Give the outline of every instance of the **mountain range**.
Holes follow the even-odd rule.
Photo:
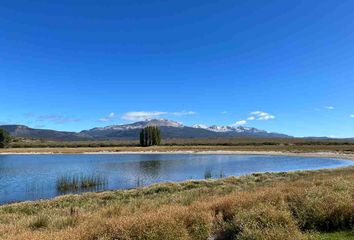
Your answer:
[[[180,123],[174,121],[163,119],[152,119],[129,124],[117,125],[112,125],[104,127],[99,127],[79,132],[74,132],[60,131],[45,129],[37,129],[22,125],[0,125],[0,127],[10,133],[13,137],[18,137],[40,139],[62,141],[89,140],[134,140],[138,139],[139,133],[142,128],[149,126],[158,126],[161,131],[162,137],[167,139],[176,138],[210,138],[233,137],[248,137],[271,138],[289,138],[290,136],[283,134],[264,131],[259,129],[240,126],[236,127],[228,126],[219,126],[215,125],[211,126],[201,125],[186,126]]]

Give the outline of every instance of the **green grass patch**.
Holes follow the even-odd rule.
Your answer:
[[[343,232],[325,233],[321,233],[317,235],[315,239],[318,240],[354,240],[354,233],[349,231],[345,231]]]

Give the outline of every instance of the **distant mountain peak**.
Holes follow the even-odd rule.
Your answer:
[[[202,129],[206,129],[209,127],[207,125],[201,124],[196,124],[191,126],[193,127],[192,128]]]
[[[122,130],[141,129],[149,126],[168,127],[183,127],[183,125],[182,124],[175,121],[173,121],[165,119],[148,119],[146,120],[140,121],[128,124],[116,125],[112,125],[104,127],[96,128],[90,130],[94,130],[97,131],[106,130]]]
[[[174,121],[166,119],[150,119],[145,121],[148,127],[149,126],[158,126],[175,127],[183,127],[184,125],[176,121]]]
[[[209,126],[202,124],[198,124],[191,126],[186,126],[178,122],[165,119],[147,119],[149,120],[139,121],[134,123],[108,126],[95,128],[78,132],[71,132],[57,131],[46,129],[36,129],[21,125],[4,125],[0,126],[2,128],[9,132],[12,136],[30,138],[53,140],[115,140],[138,139],[140,129],[150,126],[156,126],[160,127],[163,138],[211,138],[234,137],[279,137],[283,138],[288,136],[283,134],[273,133],[254,128],[241,126],[236,127],[230,126],[221,126],[215,125]]]
[[[235,127],[223,125],[220,126],[216,125],[209,126],[202,124],[197,124],[192,126],[193,128],[197,128],[204,129],[215,132],[241,132],[246,131],[250,128],[240,127]]]
[[[213,125],[208,128],[210,131],[219,132],[227,132],[234,131],[235,129],[234,127],[228,126],[223,126]]]
[[[222,133],[234,132],[239,133],[253,133],[251,134],[260,133],[265,133],[263,134],[269,133],[269,132],[255,128],[240,126],[236,127],[223,125],[220,126],[216,125],[209,126],[202,124],[197,124],[192,126],[192,127],[195,128],[203,129],[215,132]]]

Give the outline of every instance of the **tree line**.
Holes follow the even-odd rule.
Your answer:
[[[155,126],[148,126],[141,130],[140,135],[140,145],[144,147],[148,146],[159,145],[161,144],[161,133],[159,128]]]
[[[0,148],[4,148],[8,147],[11,141],[11,137],[9,133],[2,129],[0,129]]]

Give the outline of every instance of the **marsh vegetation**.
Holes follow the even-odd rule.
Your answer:
[[[57,179],[56,184],[56,185],[58,192],[62,193],[73,192],[78,192],[82,190],[98,190],[103,187],[107,185],[107,178],[102,175],[96,174],[87,175],[79,174],[81,175],[74,174],[76,175],[67,175],[61,176]]]
[[[169,183],[131,190],[124,190],[63,196],[51,200],[3,205],[0,209],[0,239],[81,239],[85,240],[100,239],[209,239],[263,239],[270,240],[323,239],[341,239],[341,237],[352,238],[354,209],[354,167],[340,169],[283,173],[273,173],[253,174],[241,177],[233,177],[216,180],[190,181],[179,183]]]

